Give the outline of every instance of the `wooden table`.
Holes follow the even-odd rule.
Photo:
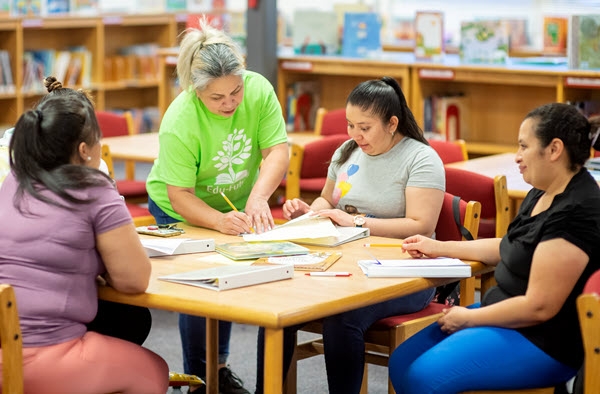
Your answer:
[[[447,167],[458,168],[477,173],[493,178],[497,175],[506,175],[507,183],[508,194],[511,201],[511,219],[515,215],[522,201],[532,186],[525,182],[515,161],[515,153],[504,153],[494,155],[486,156],[465,161],[446,164]]]
[[[343,251],[343,257],[333,266],[336,271],[350,271],[353,275],[349,277],[308,277],[301,271],[296,272],[293,279],[280,281],[220,292],[157,280],[159,276],[209,267],[210,263],[197,259],[213,254],[190,254],[152,259],[152,277],[146,293],[134,295],[120,293],[109,287],[99,288],[99,298],[111,301],[207,317],[207,393],[217,394],[218,336],[218,321],[222,320],[265,327],[265,393],[280,393],[282,389],[283,357],[283,328],[388,300],[454,281],[450,279],[400,278],[367,278],[356,264],[356,260],[371,258],[361,246],[366,242],[392,242],[389,238],[371,237],[343,245],[334,249]],[[184,236],[194,238],[214,238],[216,243],[241,241],[240,237],[223,235],[214,231],[182,225],[187,232]],[[391,248],[371,249],[378,258],[399,258],[401,249]],[[473,274],[492,272],[491,268],[476,262],[472,262]],[[328,248],[313,247],[316,251]]]

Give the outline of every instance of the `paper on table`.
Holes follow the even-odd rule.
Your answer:
[[[408,267],[412,266],[427,267],[454,266],[463,266],[466,264],[459,259],[450,258],[446,258],[424,259],[409,259],[387,260],[379,260],[380,265],[384,266],[399,267]]]
[[[269,231],[259,234],[243,234],[244,241],[279,241],[310,238],[337,237],[341,235],[329,218],[316,216],[311,212],[289,221]]]
[[[196,261],[215,264],[230,265],[252,265],[254,262],[254,260],[233,260],[226,257],[219,253],[216,253],[205,256],[197,258]]]
[[[142,244],[145,248],[157,251],[166,254],[173,254],[178,247],[183,243],[192,239],[188,238],[144,238],[140,240]]]

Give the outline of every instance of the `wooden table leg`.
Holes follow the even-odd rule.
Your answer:
[[[206,318],[206,374],[207,394],[218,394],[218,326],[219,320]]]
[[[265,328],[265,335],[264,370],[264,394],[278,394],[282,392],[283,384],[283,328],[279,329]]]

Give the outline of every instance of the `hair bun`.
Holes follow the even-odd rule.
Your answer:
[[[60,89],[63,87],[61,82],[59,81],[54,77],[53,76],[45,77],[44,84],[48,92],[49,93],[55,90]]]

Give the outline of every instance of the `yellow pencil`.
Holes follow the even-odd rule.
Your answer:
[[[224,199],[228,204],[234,211],[239,212],[237,208],[234,205],[224,193],[224,192],[219,193],[221,194]],[[252,228],[251,227],[251,232],[254,233],[254,229]]]
[[[371,243],[367,243],[363,245],[365,246],[363,247],[402,247],[402,244],[385,244]]]

